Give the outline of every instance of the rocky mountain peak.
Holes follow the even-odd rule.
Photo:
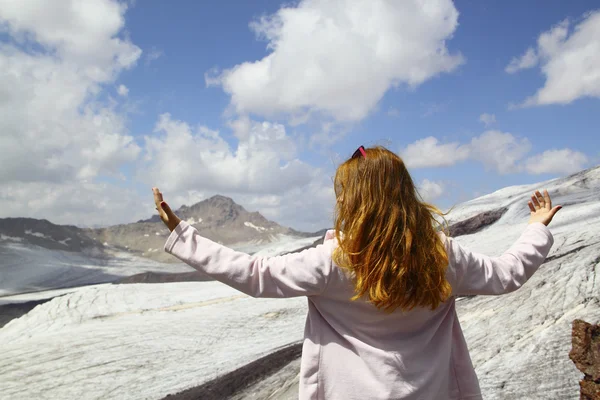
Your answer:
[[[233,199],[219,194],[213,196],[206,200],[205,201],[211,204],[220,205],[224,205],[237,206]]]

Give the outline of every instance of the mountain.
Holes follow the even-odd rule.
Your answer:
[[[63,250],[75,252],[89,252],[90,254],[101,255],[103,246],[95,240],[91,238],[81,229],[75,226],[67,225],[56,225],[45,219],[41,220],[29,218],[6,218],[0,220],[0,242],[17,242],[30,244],[52,250]]]
[[[98,285],[64,292],[5,325],[0,331],[0,364],[0,396],[17,400],[44,397],[66,399],[90,398],[153,399],[215,398],[213,394],[224,393],[228,399],[256,398],[297,399],[298,356],[297,345],[302,339],[307,309],[306,298],[253,299],[217,281],[154,284]],[[456,206],[447,219],[454,228],[457,241],[475,251],[494,256],[500,255],[513,244],[526,226],[529,215],[527,201],[533,190],[548,188],[554,203],[564,205],[550,227],[556,241],[546,261],[524,286],[512,293],[501,296],[479,296],[456,299],[456,308],[485,399],[578,399],[580,373],[569,359],[572,320],[580,319],[593,323],[600,321],[600,239],[600,166],[566,177],[536,184],[509,187]],[[40,299],[38,294],[3,298],[5,302],[32,302]]]
[[[26,218],[12,218],[0,219],[0,295],[46,290],[108,282],[162,282],[207,279],[162,250],[170,232],[156,216],[143,221],[94,229],[67,225],[57,225],[45,220]],[[215,196],[190,206],[182,206],[177,212],[179,216],[197,228],[205,237],[246,252],[272,255],[295,250],[313,242],[321,233],[301,233],[268,220],[257,212],[249,212],[229,198],[222,196]]]
[[[135,223],[123,224],[99,228],[81,228],[70,225],[57,225],[45,220],[26,218],[10,218],[0,219],[0,243],[8,241],[25,243],[53,250],[60,250],[76,252],[86,252],[98,256],[104,255],[107,248],[125,251],[157,261],[170,262],[178,262],[174,258],[163,252],[162,248],[169,232],[156,214],[152,217]],[[233,247],[242,247],[250,245],[263,246],[277,241],[284,235],[300,238],[322,236],[324,231],[313,233],[299,232],[270,221],[257,212],[249,212],[228,197],[217,195],[188,207],[184,205],[175,211],[178,216],[198,229],[203,236],[220,243]]]
[[[249,212],[229,198],[221,195],[217,195],[190,206],[184,205],[174,212],[182,219],[186,221],[197,229],[204,236],[216,242],[235,248],[244,248],[251,245],[261,247],[280,240],[282,235],[301,238],[315,236],[314,234],[301,233],[268,220],[258,212]],[[89,229],[84,231],[88,236],[99,242],[121,246],[144,257],[163,262],[176,262],[174,258],[162,250],[169,232],[158,216],[155,215],[148,219],[129,224],[113,226],[101,229]]]

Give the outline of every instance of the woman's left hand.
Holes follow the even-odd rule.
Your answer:
[[[158,188],[154,187],[153,189],[154,199],[156,205],[156,209],[158,212],[161,219],[171,232],[178,226],[181,221],[181,219],[176,216],[170,208],[167,203],[163,201],[163,197],[161,193]]]

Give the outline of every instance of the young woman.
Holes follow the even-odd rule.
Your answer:
[[[335,229],[328,232],[322,245],[298,253],[275,257],[256,257],[232,250],[200,236],[197,230],[177,217],[166,203],[158,189],[153,189],[156,206],[162,220],[172,232],[165,245],[165,250],[191,266],[240,291],[254,297],[280,297],[307,296],[308,305],[301,366],[299,398],[304,399],[410,399],[431,400],[454,399],[481,399],[480,389],[455,309],[455,297],[461,295],[498,295],[516,290],[526,282],[544,261],[553,243],[553,237],[547,226],[561,206],[553,207],[547,191],[536,191],[528,204],[531,214],[528,226],[514,245],[497,258],[471,252],[436,228],[435,215],[442,215],[438,208],[419,200],[412,180],[401,158],[381,146],[366,149],[361,146],[350,159],[339,166],[335,176],[336,208]]]

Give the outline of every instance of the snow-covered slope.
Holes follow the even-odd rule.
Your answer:
[[[18,242],[5,242],[0,244],[0,297],[14,294],[80,286],[99,283],[111,282],[123,277],[148,271],[180,273],[195,270],[182,263],[178,264],[162,263],[123,252],[111,252],[110,256],[102,258],[91,256],[85,253],[56,250],[52,250],[37,246]]]
[[[157,399],[206,382],[287,344],[301,340],[306,310],[306,299],[251,299],[217,282],[194,282],[151,285],[104,285],[79,289],[38,306],[24,316],[7,324],[0,331],[0,398],[21,399],[39,398],[82,399],[110,398],[129,399]],[[575,317],[597,323],[600,319],[599,287],[600,281],[600,167],[570,177],[528,187],[508,188],[458,206],[449,217],[453,223],[483,212],[508,206],[507,212],[491,226],[475,234],[457,237],[458,241],[474,250],[498,256],[516,240],[527,224],[527,199],[533,190],[548,188],[555,203],[564,206],[551,225],[555,244],[546,263],[520,290],[504,296],[458,299],[457,309],[481,384],[485,399],[560,399],[577,398],[579,373],[569,360],[571,322]],[[262,394],[273,393],[285,386],[285,393],[271,397],[285,399],[297,390],[295,376],[288,371],[286,383],[276,379],[263,381]],[[251,387],[246,393],[251,398],[253,391]]]
[[[298,298],[281,301],[250,298],[217,282],[164,284],[107,285],[81,289],[38,306],[28,314],[7,324],[0,332],[0,399],[135,399],[158,398],[201,383],[253,360],[278,347],[300,339],[305,312],[305,299]]]
[[[183,263],[163,263],[122,251],[107,248],[101,257],[81,252],[75,252],[60,250],[53,250],[17,241],[0,241],[0,297],[14,294],[102,283],[115,282],[121,278],[145,272],[180,273],[195,270]],[[237,250],[271,256],[295,250],[314,242],[319,237],[300,237],[278,234],[270,242],[254,241],[231,246]],[[162,248],[152,250],[163,252]]]

